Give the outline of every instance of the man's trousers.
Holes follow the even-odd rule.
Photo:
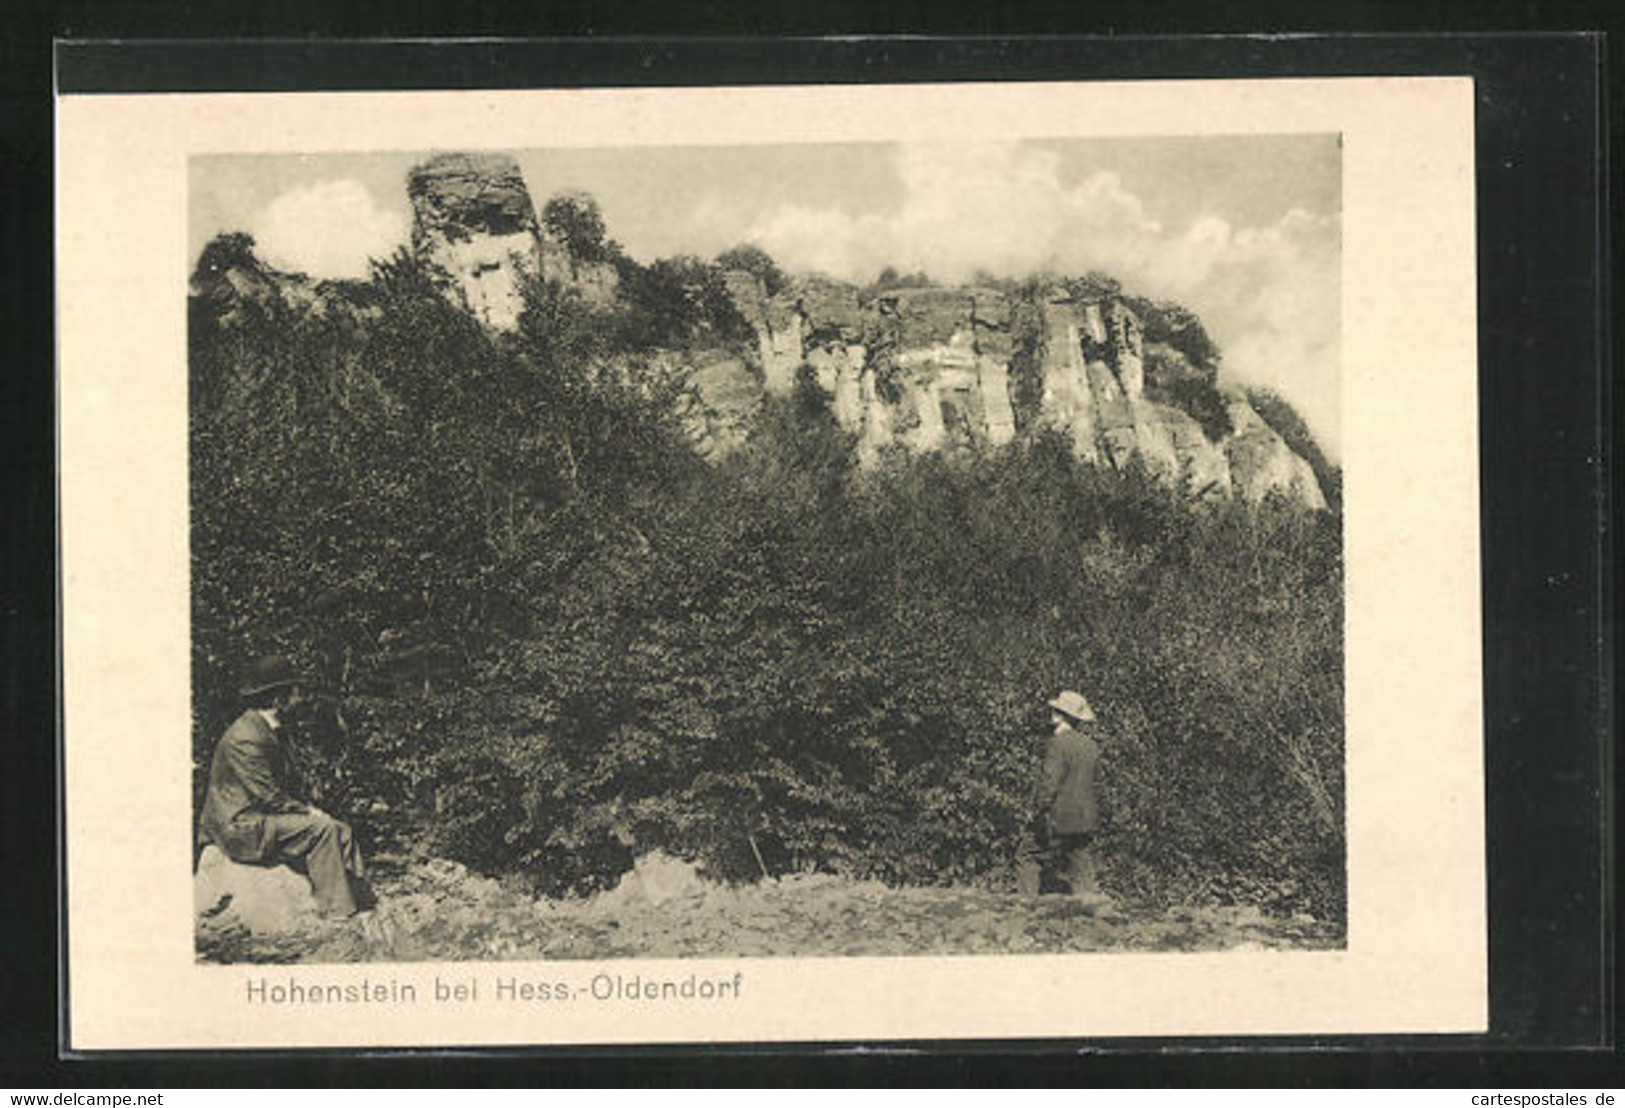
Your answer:
[[[1057,880],[1074,896],[1089,898],[1098,897],[1099,892],[1093,846],[1094,832],[1061,835],[1043,834],[1029,828],[1024,834],[1017,854],[1017,889],[1023,895],[1035,895],[1052,888]]]
[[[326,915],[350,915],[357,910],[357,887],[352,887],[352,877],[365,893],[360,881],[364,874],[364,865],[349,825],[325,815],[287,813],[265,816],[267,832],[274,844],[272,856],[266,860],[272,864],[286,862],[309,877],[318,907]]]

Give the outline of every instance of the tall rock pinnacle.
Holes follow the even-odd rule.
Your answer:
[[[541,225],[517,160],[504,153],[446,153],[413,167],[406,183],[414,213],[413,246],[422,255],[450,272],[462,297],[478,320],[497,330],[515,327],[522,305],[520,290],[521,270],[575,287],[587,300],[600,302],[614,295],[614,269],[601,264],[580,264]]]

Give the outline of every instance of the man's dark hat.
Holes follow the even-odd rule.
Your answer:
[[[246,671],[239,691],[242,696],[252,696],[297,683],[303,680],[285,655],[267,655],[254,660]]]

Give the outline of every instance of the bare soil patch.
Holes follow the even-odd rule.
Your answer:
[[[1197,906],[1156,909],[1120,902],[1094,912],[1067,895],[1026,896],[968,887],[900,888],[820,874],[793,875],[735,887],[705,880],[684,862],[653,854],[612,890],[576,899],[534,898],[447,860],[381,860],[376,873],[377,909],[354,919],[327,923],[277,936],[252,936],[225,912],[199,924],[199,958],[211,962],[483,961],[629,958],[953,955],[1086,952],[1340,949],[1344,941],[1341,926],[1305,915],[1282,918],[1245,906]]]

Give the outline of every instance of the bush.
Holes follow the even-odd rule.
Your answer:
[[[1043,361],[1046,351],[1046,331],[1039,299],[1039,287],[1036,282],[1029,282],[1016,289],[1011,298],[1011,328],[1012,350],[1009,367],[1012,407],[1017,429],[1026,431],[1036,426],[1041,412],[1044,387],[1043,374]]]
[[[438,851],[486,872],[524,875],[545,892],[611,884],[639,851],[664,847],[730,879],[817,869],[898,882],[1006,882],[1043,746],[1046,698],[1065,685],[1086,690],[1105,721],[1103,845],[1108,887],[1155,902],[1216,897],[1342,916],[1342,569],[1338,518],[1278,504],[1190,503],[1137,468],[1116,472],[1078,463],[1062,435],[1034,432],[998,452],[889,457],[867,472],[815,386],[766,400],[746,446],[715,465],[700,463],[677,428],[671,397],[635,372],[622,344],[566,290],[531,281],[518,333],[493,339],[441,294],[439,275],[403,255],[377,267],[369,295],[378,323],[353,331],[287,312],[227,324],[197,305],[192,351],[194,690],[200,764],[227,717],[236,669],[250,653],[285,648],[320,673],[342,706],[350,739],[322,747],[321,776],[361,811],[373,800],[420,811]],[[648,267],[640,328],[673,341],[702,327],[711,267],[681,261]]]
[[[860,299],[867,301],[882,293],[890,291],[932,287],[935,283],[930,276],[922,271],[904,274],[891,266],[886,266],[869,285],[860,292]]]
[[[1128,296],[1124,301],[1140,317],[1145,344],[1163,343],[1182,354],[1190,364],[1203,371],[1211,382],[1215,378],[1222,355],[1220,349],[1207,333],[1198,316],[1183,306],[1171,301],[1153,301],[1142,297]]]
[[[726,288],[721,267],[686,255],[668,259],[659,259],[646,267],[628,258],[618,259],[621,305],[607,322],[615,348],[628,353],[656,348],[671,349],[714,342],[744,349],[753,348],[755,333],[740,314]]]
[[[788,285],[788,278],[767,252],[754,244],[745,243],[720,253],[715,260],[716,266],[723,271],[738,270],[753,274],[762,281],[765,294],[771,298]]]
[[[1232,432],[1233,426],[1226,401],[1214,384],[1203,378],[1181,378],[1173,380],[1161,391],[1159,397],[1195,419],[1210,440],[1217,442]]]
[[[1104,763],[1108,883],[1152,902],[1205,898],[1341,912],[1341,710],[1336,531],[1290,508],[1198,510],[1170,498],[1145,476],[1106,473],[1073,464],[1063,444],[1040,443],[994,462],[906,457],[870,480],[819,479],[809,458],[837,464],[841,445],[799,442],[806,420],[771,421],[753,453],[672,497],[646,551],[616,553],[556,600],[544,629],[503,671],[498,702],[515,706],[503,727],[480,722],[458,746],[482,752],[467,771],[484,782],[493,756],[544,795],[504,842],[463,857],[490,869],[531,871],[544,889],[587,888],[613,880],[629,849],[663,848],[702,859],[712,872],[735,879],[788,871],[820,869],[907,883],[1006,879],[1043,745],[1044,699],[1062,684],[1087,687],[1110,724]],[[505,795],[484,785],[466,796]]]
[[[588,194],[577,192],[566,192],[553,196],[544,204],[541,214],[541,222],[544,229],[569,252],[576,261],[586,263],[613,261],[619,254],[619,249],[607,236],[607,231],[598,202]]]

